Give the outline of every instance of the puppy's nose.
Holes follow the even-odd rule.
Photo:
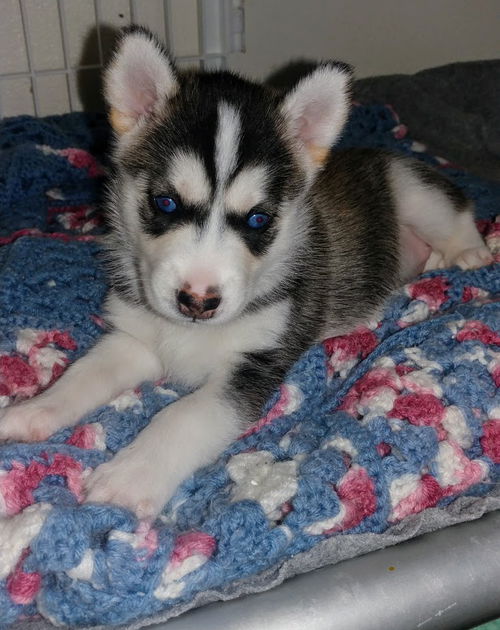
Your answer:
[[[221,301],[221,297],[216,288],[212,287],[208,287],[206,294],[200,295],[192,291],[188,285],[184,285],[184,287],[177,292],[177,300],[179,311],[183,314],[194,319],[209,319],[213,316]]]

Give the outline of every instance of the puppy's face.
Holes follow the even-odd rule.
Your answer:
[[[285,99],[279,98],[265,88],[228,73],[195,73],[178,76],[164,51],[148,32],[134,29],[124,36],[106,77],[107,98],[112,107],[111,118],[118,135],[115,157],[120,175],[120,189],[115,193],[128,242],[134,244],[137,270],[146,299],[154,310],[165,317],[188,324],[220,324],[235,318],[256,299],[271,293],[284,281],[293,259],[293,250],[308,224],[304,207],[310,185],[327,152],[324,136],[332,136],[327,128],[317,139],[309,116],[310,85],[306,95],[298,94],[300,85]],[[323,86],[331,80],[331,72],[342,85],[349,77],[344,67],[331,66],[315,81]],[[313,100],[315,117],[322,120],[329,105]]]
[[[219,73],[210,75],[193,75],[180,78],[178,94],[170,100],[168,110],[147,126],[119,157],[119,162],[135,198],[129,213],[136,240],[141,278],[149,304],[158,312],[170,318],[188,323],[209,324],[223,323],[236,316],[270,284],[265,279],[279,253],[295,231],[297,201],[305,189],[305,179],[280,129],[281,121],[272,97],[264,89],[228,75]]]

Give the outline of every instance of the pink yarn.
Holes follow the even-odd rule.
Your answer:
[[[380,442],[376,447],[378,453],[383,457],[387,456],[388,455],[392,452],[392,449],[390,445],[384,442]]]
[[[28,236],[60,240],[67,242],[77,241],[88,242],[95,240],[97,236],[91,235],[75,235],[55,232],[47,233],[41,232],[40,230],[33,228],[25,228],[14,232],[8,236],[4,237],[0,237],[0,245],[4,245],[9,244],[24,236]]]
[[[50,223],[56,220],[63,225],[66,229],[75,230],[82,230],[87,231],[96,227],[103,223],[102,217],[98,213],[92,214],[96,210],[94,206],[86,204],[71,206],[57,206],[48,208],[48,218]]]
[[[364,358],[370,354],[378,345],[378,339],[372,331],[366,328],[358,328],[355,332],[345,335],[331,338],[324,341],[323,345],[328,355],[336,355],[341,361],[349,358],[359,357]]]
[[[399,364],[395,366],[396,375],[403,376],[412,372],[416,369],[415,367],[403,364]]]
[[[247,431],[243,433],[241,437],[245,437],[259,431],[262,427],[267,425],[277,418],[285,414],[291,401],[291,395],[290,390],[286,384],[282,384],[280,387],[280,396],[278,400],[264,417],[263,417],[256,423],[250,427]]]
[[[433,426],[437,430],[438,438],[441,440],[447,437],[447,433],[441,425],[445,412],[445,408],[443,404],[437,397],[432,394],[426,393],[413,393],[399,396],[395,401],[393,408],[388,415],[395,418],[406,419],[412,424],[418,426]]]
[[[487,220],[483,220],[484,228],[482,233],[487,235],[489,237],[495,237],[500,236],[500,221],[497,215],[497,220],[493,222]]]
[[[36,338],[27,352],[26,359],[16,354],[0,356],[0,395],[21,398],[28,398],[33,396],[39,391],[41,386],[47,386],[59,377],[64,370],[68,362],[66,357],[55,355],[49,380],[47,383],[47,365],[43,365],[39,358],[45,348],[51,344],[55,344],[64,349],[75,350],[78,346],[68,332],[54,331],[41,331]],[[46,354],[43,361],[47,362]]]
[[[407,389],[410,392],[416,394],[434,395],[434,383],[423,382],[419,382],[418,379],[412,379],[411,377],[407,377],[404,374],[401,378],[402,389],[403,388]]]
[[[463,288],[462,299],[463,302],[467,302],[472,300],[476,298],[480,295],[480,292],[478,288],[473,286],[467,286]]]
[[[500,419],[494,419],[488,421],[483,424],[483,436],[481,439],[481,444],[485,454],[496,464],[500,464]]]
[[[47,469],[46,475],[59,475],[66,477],[68,489],[72,492],[79,501],[83,501],[83,491],[82,476],[83,468],[81,463],[66,455],[56,454],[52,464]]]
[[[41,575],[35,572],[29,573],[23,571],[22,566],[25,559],[29,554],[29,549],[25,549],[14,571],[9,577],[7,581],[7,589],[12,600],[15,604],[25,605],[32,602],[40,589],[41,585]]]
[[[96,314],[94,314],[90,316],[91,320],[98,326],[103,329],[107,328],[106,327],[106,324],[103,318],[102,318]]]
[[[38,486],[44,477],[48,475],[60,475],[66,478],[68,487],[79,500],[83,500],[82,485],[82,475],[83,469],[81,464],[69,456],[61,454],[55,454],[51,463],[37,462],[32,462],[27,466],[15,461],[12,464],[12,469],[4,476],[0,478],[0,491],[3,497],[8,515],[16,514],[34,502],[33,492]]]
[[[495,366],[492,371],[492,377],[495,383],[496,387],[500,387],[500,366]]]
[[[467,321],[461,330],[457,333],[456,337],[457,341],[478,340],[487,345],[500,345],[500,335],[494,331],[481,321]]]
[[[68,332],[63,332],[56,330],[51,331],[44,331],[39,334],[28,353],[28,363],[34,367],[38,374],[38,380],[40,380],[40,364],[39,357],[42,350],[51,344],[55,344],[61,348],[73,351],[77,349],[77,345],[75,341]],[[52,376],[50,381],[47,386],[59,378],[64,371],[69,361],[66,357],[59,357],[52,366]]]
[[[423,475],[416,490],[408,496],[401,500],[394,509],[392,515],[392,520],[400,520],[411,514],[417,513],[426,508],[435,506],[442,497],[442,488],[434,477],[430,475]]]
[[[77,350],[77,343],[69,333],[56,330],[52,330],[50,331],[43,331],[38,334],[35,340],[35,343],[33,347],[44,347],[51,343],[55,343],[62,348],[70,350]]]
[[[65,443],[81,448],[86,449],[93,449],[95,446],[97,434],[95,427],[90,424],[82,425],[76,427],[72,434]]]
[[[400,391],[400,385],[394,370],[386,368],[376,368],[371,370],[361,377],[346,395],[340,407],[343,410],[352,415],[357,416],[356,405],[362,397],[369,397],[377,394],[380,388],[384,387],[388,387],[396,391]]]
[[[408,132],[408,130],[407,126],[403,124],[399,124],[391,130],[395,138],[399,140],[402,139],[407,136]]]
[[[425,473],[419,481],[417,489],[408,496],[401,500],[394,509],[391,520],[400,520],[411,514],[420,512],[425,509],[436,505],[441,499],[464,491],[471,486],[483,480],[485,471],[480,461],[468,459],[459,445],[453,440],[446,441],[452,448],[456,457],[456,468],[451,472],[459,480],[455,484],[444,487],[432,476]],[[500,454],[500,447],[498,453]]]
[[[57,151],[60,155],[65,156],[73,167],[74,166],[78,168],[87,169],[88,176],[92,178],[104,175],[104,171],[95,158],[95,157],[85,150],[76,148],[68,148]]]
[[[442,276],[438,276],[431,278],[425,278],[407,286],[408,295],[414,299],[418,299],[426,303],[430,309],[437,310],[448,298],[447,293],[449,288],[449,284],[446,278]]]
[[[364,468],[357,466],[351,468],[340,481],[337,487],[337,493],[345,509],[345,515],[342,521],[330,529],[325,531],[324,534],[329,534],[334,532],[347,530],[352,528],[359,524],[362,520],[375,512],[377,503],[377,499],[375,493],[375,485]]]
[[[396,400],[389,416],[409,420],[412,424],[417,425],[438,426],[444,415],[444,407],[441,401],[437,397],[432,394],[428,394],[412,393],[399,396]]]
[[[395,122],[398,124],[400,124],[400,119],[399,115],[392,105],[390,104],[385,104],[385,106],[391,113],[393,117]]]
[[[178,536],[170,561],[173,566],[177,566],[182,563],[185,559],[193,555],[203,555],[209,558],[213,553],[217,544],[213,537],[203,532],[192,532]]]
[[[78,204],[80,205],[66,206],[56,206],[48,208],[48,217],[49,221],[53,221],[58,215],[65,214],[71,215],[73,217],[78,217],[82,219],[86,218],[89,212],[94,210],[94,206],[86,204]]]
[[[288,514],[293,511],[293,505],[291,501],[286,501],[288,502],[283,503],[280,508],[282,516],[283,517],[284,517]]]
[[[39,381],[36,369],[19,356],[4,355],[0,357],[0,395],[12,396],[14,395],[27,398],[32,396],[37,392],[39,385]]]
[[[459,479],[457,483],[443,488],[442,495],[444,497],[450,496],[462,492],[474,484],[478,483],[484,479],[485,471],[481,462],[477,460],[469,460],[458,443],[453,440],[449,439],[448,444],[452,446],[454,452],[458,460],[457,467],[454,472]]]

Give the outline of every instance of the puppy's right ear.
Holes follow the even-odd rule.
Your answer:
[[[175,95],[178,89],[178,83],[175,70],[166,50],[151,32],[141,27],[133,26],[124,29],[112,59],[104,74],[104,96],[110,108],[110,122],[115,131],[121,135],[134,130],[137,124],[160,110],[168,99]]]
[[[307,173],[312,177],[325,164],[331,148],[338,138],[346,122],[351,104],[351,86],[353,77],[352,68],[341,62],[320,63],[313,71],[303,77],[285,97],[282,108],[290,137],[294,140]]]

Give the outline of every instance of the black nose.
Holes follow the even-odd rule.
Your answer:
[[[204,300],[203,301],[203,311],[216,310],[221,302],[221,298],[217,296],[213,297],[211,297]]]
[[[207,319],[213,316],[221,301],[221,297],[217,294],[212,293],[201,296],[184,289],[178,291],[177,295],[178,307],[181,313],[185,315],[197,319],[195,318]]]

